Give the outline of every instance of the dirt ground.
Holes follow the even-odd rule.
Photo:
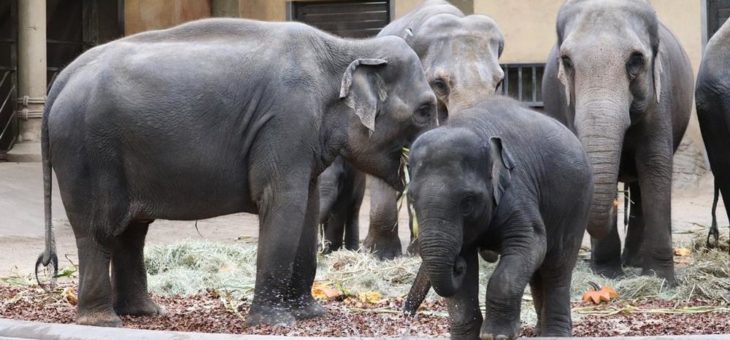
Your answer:
[[[158,220],[152,224],[147,239],[147,244],[169,244],[185,239],[201,239],[225,242],[232,242],[240,236],[256,237],[258,233],[258,219],[256,215],[244,214],[235,214],[197,221],[197,231],[193,221],[174,221]],[[691,240],[695,231],[706,235],[711,219],[710,213],[713,184],[711,175],[706,175],[697,184],[673,191],[672,210],[673,238],[676,245],[680,245]],[[2,211],[0,213],[0,277],[21,273],[31,273],[37,256],[42,252],[44,245],[41,222],[29,227],[34,232],[8,232],[3,224]],[[23,202],[8,202],[8,200],[19,200],[11,195],[0,195],[0,203],[4,203],[5,209],[22,209],[14,214],[24,215],[23,209],[37,209],[33,212],[42,218],[42,194],[39,183],[34,182],[22,187],[22,183],[31,174],[40,173],[40,165],[31,165],[0,163],[0,174],[6,173],[2,170],[13,166],[22,168],[17,172],[23,176],[9,188],[6,186],[5,190],[30,190],[26,187],[37,188],[37,192],[27,193],[33,198],[26,204],[32,208],[22,208]],[[61,268],[70,265],[69,261],[77,262],[76,248],[71,229],[62,210],[62,205],[56,191],[54,202],[54,220],[59,258]],[[370,207],[367,193],[360,214],[360,238],[364,239],[367,234],[368,216]],[[718,215],[722,235],[728,233],[728,219],[721,202]],[[408,231],[403,228],[399,231],[404,248],[408,239]],[[407,213],[403,208],[400,214],[401,226],[407,226]],[[587,235],[584,239],[585,246],[589,244]],[[623,226],[619,226],[622,234]]]

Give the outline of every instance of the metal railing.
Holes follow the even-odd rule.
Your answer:
[[[19,125],[16,115],[15,105],[16,85],[13,78],[14,69],[6,69],[0,69],[0,72],[3,72],[0,78],[0,89],[4,89],[9,85],[9,89],[0,94],[0,118],[7,117],[5,120],[0,120],[0,150],[9,150],[15,143],[18,137]]]

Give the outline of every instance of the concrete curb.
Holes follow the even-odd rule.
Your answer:
[[[278,340],[289,339],[326,339],[322,337],[298,337],[255,335],[219,334],[205,333],[144,330],[121,328],[112,328],[85,326],[70,324],[57,324],[5,319],[0,319],[0,340],[36,339],[71,340],[121,339],[156,340],[185,340],[189,339],[204,340],[230,340],[253,339]],[[647,340],[651,339],[672,340],[723,340],[730,339],[730,335],[683,335],[679,336],[616,337],[596,337],[574,338],[572,339],[603,340]],[[564,340],[572,338],[529,338],[537,340]],[[424,339],[421,337],[388,337],[392,339]],[[374,339],[362,337],[339,338],[342,339]]]

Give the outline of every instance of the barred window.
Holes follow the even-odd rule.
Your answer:
[[[540,108],[544,106],[541,92],[542,80],[544,69],[544,64],[504,64],[502,67],[505,74],[503,84],[498,92],[523,102],[531,107]]]

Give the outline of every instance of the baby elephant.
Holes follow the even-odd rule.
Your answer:
[[[406,312],[414,313],[431,284],[439,295],[446,297],[451,321],[451,336],[455,339],[469,338],[504,339],[517,337],[520,326],[520,308],[523,292],[529,281],[538,318],[537,331],[540,336],[571,336],[570,286],[572,273],[586,225],[593,189],[591,168],[579,140],[566,128],[555,120],[523,107],[512,99],[495,96],[453,116],[448,124],[425,133],[413,143],[410,158],[412,180],[409,191],[421,229],[419,238],[423,262],[406,304]],[[486,304],[486,317],[483,321],[478,302],[478,253],[481,249],[500,253],[499,262],[487,285]]]

